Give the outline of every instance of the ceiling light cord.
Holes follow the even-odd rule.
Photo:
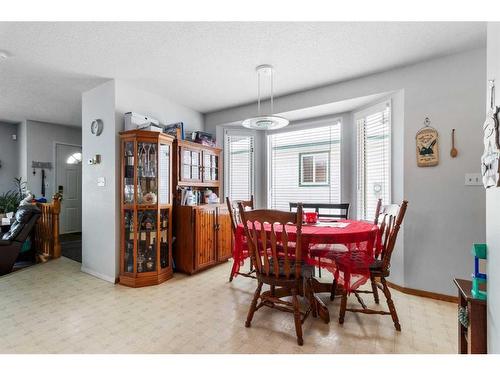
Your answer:
[[[258,83],[257,88],[258,93],[257,104],[257,116],[248,118],[242,121],[242,126],[246,128],[257,130],[274,130],[282,128],[288,125],[289,121],[282,117],[274,115],[274,70],[272,66],[266,64],[264,65],[260,65],[256,67]],[[270,111],[263,115],[263,106],[267,103],[262,103],[261,92],[262,94],[262,74],[266,75],[266,79],[270,78],[271,82],[266,82],[266,90],[270,90],[269,107]]]
[[[258,110],[257,112],[260,117],[261,114],[261,83],[260,85],[261,77],[261,71],[258,71],[257,77],[258,83]]]
[[[274,74],[274,69],[271,69],[270,75],[271,77],[271,81],[270,85],[271,91],[271,96],[270,100],[271,106],[271,111],[270,113],[271,115],[274,114],[274,95],[273,90],[274,92],[274,77],[273,72]]]

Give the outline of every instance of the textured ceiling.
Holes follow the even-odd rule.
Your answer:
[[[0,120],[20,121],[25,118],[80,125],[80,93],[110,78],[122,79],[140,88],[159,94],[204,113],[253,101],[256,95],[256,83],[255,66],[264,63],[274,64],[277,72],[276,83],[277,94],[285,94],[356,77],[468,49],[484,46],[486,37],[485,23],[466,22],[410,23],[386,22],[364,23],[293,23],[287,22],[197,23],[16,23],[0,22],[0,50],[8,50],[14,56],[0,63]]]

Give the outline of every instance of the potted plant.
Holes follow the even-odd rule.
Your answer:
[[[15,188],[4,193],[0,195],[0,218],[4,217],[4,214],[8,212],[15,212],[20,203],[27,191],[26,187],[27,183],[20,178],[15,178],[14,180]]]

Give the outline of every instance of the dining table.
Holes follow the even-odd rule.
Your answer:
[[[336,286],[337,290],[332,291],[333,282],[324,282],[313,276],[308,280],[312,293],[301,291],[304,297],[311,296],[321,319],[327,323],[330,319],[328,309],[324,302],[316,295],[320,293],[333,293],[332,295],[341,294],[344,287],[349,293],[364,284],[369,277],[369,267],[381,249],[381,243],[378,226],[372,222],[352,220],[321,221],[314,223],[303,223],[301,231],[301,245],[303,261],[308,264],[325,269],[332,272],[334,279],[337,280]],[[246,240],[244,225],[240,223],[237,227],[235,233],[235,240],[233,246],[233,265],[232,274],[235,278],[240,268],[250,256]],[[289,241],[296,241],[296,226],[287,224],[286,229]],[[274,291],[279,298],[288,295],[286,290]],[[274,226],[275,233],[279,237],[282,230],[281,226]],[[265,224],[266,233],[271,231],[271,224]]]

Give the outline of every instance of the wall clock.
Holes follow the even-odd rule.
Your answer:
[[[495,106],[495,88],[494,81],[489,81],[490,91],[490,108],[488,111],[486,119],[483,125],[483,136],[484,152],[481,158],[481,166],[483,185],[487,188],[500,186],[500,175],[499,166],[500,149],[499,128],[498,115],[500,107]]]
[[[416,137],[416,147],[417,165],[420,167],[425,167],[434,166],[439,163],[439,139],[437,130],[431,127],[429,118],[426,118],[424,122],[425,126],[417,132]]]
[[[97,119],[93,121],[92,121],[90,129],[92,134],[96,136],[98,136],[102,133],[103,129],[103,123],[101,119]]]

